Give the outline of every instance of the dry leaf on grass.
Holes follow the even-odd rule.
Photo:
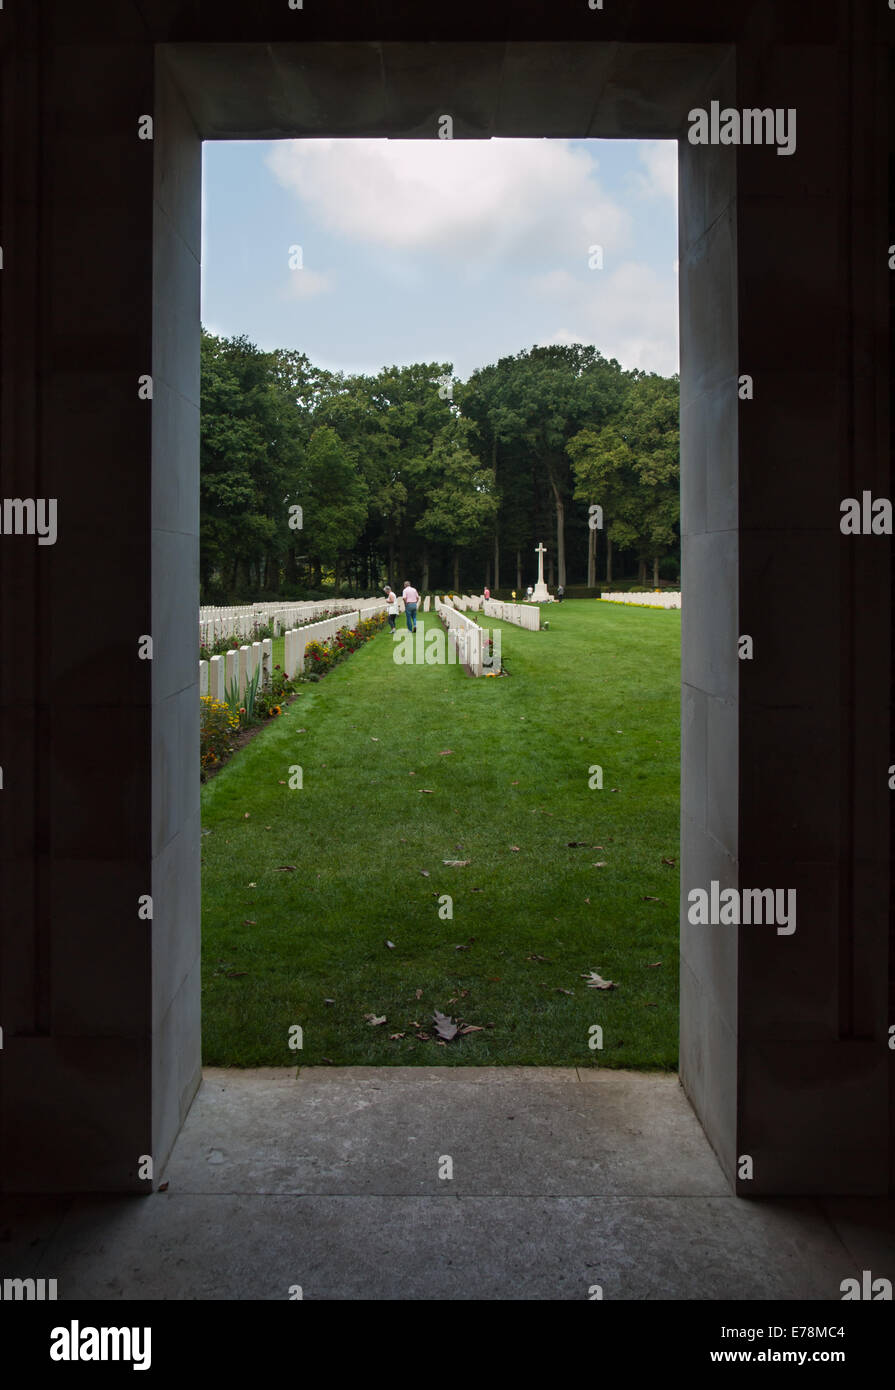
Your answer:
[[[390,1040],[398,1040],[402,1039],[406,1037],[406,1033],[404,1032],[394,1033],[388,1036]]]
[[[478,1031],[484,1031],[483,1026],[473,1025],[463,1025],[459,1030],[462,1035]]]
[[[526,960],[547,963],[552,963],[549,959],[537,953],[531,953],[525,957]]]
[[[418,988],[415,992],[416,999],[421,999],[423,992],[422,988]]]
[[[430,1041],[430,1035],[424,1031],[421,1031],[414,1034],[419,1040],[424,1041]]]
[[[363,1015],[370,1026],[378,1026],[387,1022],[386,1016],[377,1016],[371,1013]]]
[[[588,842],[578,841],[567,842],[567,847],[590,847]]]
[[[440,1038],[449,1041],[453,1040],[456,1036],[459,1030],[458,1025],[448,1016],[435,1009],[433,1016],[433,1020],[435,1024],[437,1032]]]
[[[588,982],[588,987],[592,988],[605,990],[618,987],[615,982],[605,980],[595,971],[591,971],[580,976]]]
[[[336,1002],[334,998],[324,998],[324,1005],[332,1005]]]
[[[452,751],[454,750],[446,749],[440,751],[439,756],[443,756],[450,755],[454,752]]]
[[[390,949],[395,949],[395,943],[387,939],[385,942],[386,947]]]
[[[593,863],[593,867],[607,867],[607,861],[597,861]]]
[[[422,876],[428,877],[430,876],[430,872],[425,870],[421,870],[420,872]]]
[[[472,861],[468,859],[462,860],[452,860],[446,859],[442,861],[444,865],[452,867],[462,867],[470,865]]]
[[[511,852],[520,852],[520,847],[517,845],[511,845],[510,848]]]
[[[664,906],[664,900],[654,896],[648,895],[642,895],[642,900],[663,903]]]
[[[664,865],[675,866],[676,861],[675,858],[663,857],[661,861]]]
[[[422,794],[434,794],[434,789],[421,788],[419,791]]]
[[[256,920],[250,919],[243,919],[243,925],[255,925],[257,924]]]
[[[573,990],[559,987],[555,990],[565,995],[573,996]]]
[[[291,872],[296,870],[296,866],[290,866],[277,866],[276,871],[286,871]]]
[[[656,961],[648,964],[647,968],[653,968],[662,965],[662,961]]]

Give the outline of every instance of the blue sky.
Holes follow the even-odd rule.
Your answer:
[[[244,333],[262,348],[296,348],[325,369],[374,373],[384,366],[421,361],[452,362],[457,376],[538,343],[586,341],[624,365],[669,374],[677,370],[677,179],[675,142],[523,140],[458,141],[298,140],[269,142],[209,142],[204,145],[202,321],[210,331],[227,337]]]

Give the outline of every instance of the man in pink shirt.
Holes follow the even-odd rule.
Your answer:
[[[406,579],[402,595],[405,605],[405,611],[407,627],[412,633],[416,631],[417,608],[419,601],[419,593]]]

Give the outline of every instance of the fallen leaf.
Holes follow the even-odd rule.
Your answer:
[[[461,867],[470,865],[472,861],[468,859],[462,860],[450,860],[446,859],[442,861],[444,865],[452,867]]]
[[[421,788],[419,791],[422,794],[434,794],[434,789]]]
[[[607,867],[607,861],[597,861],[593,863],[593,867]]]
[[[243,925],[256,925],[257,923],[254,919],[243,919]]]
[[[255,882],[250,882],[248,885],[249,888],[253,888],[257,886]]]
[[[601,845],[592,845],[591,847],[592,849],[603,850],[605,849],[605,847]]]
[[[673,858],[669,858],[663,857],[661,861],[662,863],[670,866],[674,866],[677,861]]]
[[[559,987],[555,990],[566,995],[573,996],[573,990]]]
[[[588,842],[576,841],[567,842],[567,847],[589,847]]]
[[[387,948],[391,949],[395,949],[395,943],[389,940],[386,940],[385,944]]]
[[[169,1182],[165,1181],[159,1185],[158,1191],[163,1192],[167,1191],[169,1186]]]
[[[650,1007],[654,1008],[659,1006],[655,1003],[651,1002],[646,1002],[646,1007]]]
[[[501,982],[501,977],[487,977],[490,982]],[[493,1026],[492,1024],[487,1026]]]
[[[656,961],[648,964],[647,968],[653,968],[662,965],[662,961]]]
[[[246,819],[250,818],[250,813],[246,812],[245,814],[244,812],[244,819]]]
[[[430,876],[430,872],[425,870],[421,870],[420,872],[422,876],[428,877]]]
[[[369,1013],[364,1015],[366,1020],[370,1026],[378,1026],[387,1022],[386,1016],[377,1016],[374,1014]]]
[[[324,1056],[321,1059],[322,1062],[327,1064],[334,1065],[334,1064],[330,1058]]]
[[[272,828],[272,827],[268,825],[269,826],[265,826],[265,830],[271,830]]]
[[[286,785],[286,780],[284,779],[278,779],[280,785]]]
[[[426,1041],[430,1040],[430,1035],[423,1031],[418,1032],[413,1035],[422,1041]]]
[[[586,904],[590,904],[590,898],[588,897],[586,897],[584,901],[585,901]]]
[[[649,895],[643,895],[641,900],[648,901],[652,901],[657,902],[664,903],[664,901],[657,897]]]
[[[433,1020],[436,1026],[436,1030],[440,1038],[449,1041],[453,1040],[459,1031],[458,1026],[450,1017],[435,1009],[433,1016]]]
[[[519,781],[517,780],[511,782],[511,785],[519,785]]]
[[[460,1029],[460,1033],[464,1035],[473,1032],[480,1031],[484,1031],[483,1026],[473,1025],[463,1025]]]
[[[547,958],[537,953],[533,953],[526,956],[525,959],[527,960],[546,963],[553,963]]]
[[[371,741],[380,741],[378,737],[375,737],[371,736]]]
[[[455,951],[467,951],[472,948],[468,945],[461,945],[463,944],[454,946]]]
[[[296,866],[277,866],[276,871],[295,871]]]
[[[324,1005],[332,1005],[335,1003],[335,999],[331,998],[324,998]]]
[[[589,987],[604,990],[617,987],[616,983],[605,980],[594,970],[580,977],[587,981]]]
[[[453,754],[453,750],[448,749],[440,751],[439,756],[444,756]]]
[[[389,1035],[390,1040],[398,1040],[402,1039],[406,1037],[406,1033],[404,1032],[392,1033],[394,1034]]]
[[[517,845],[511,845],[510,848],[511,852],[520,852],[520,847]]]
[[[418,988],[415,992],[415,997],[419,1000],[422,996],[423,992],[422,988]]]

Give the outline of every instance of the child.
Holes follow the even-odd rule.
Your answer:
[[[389,587],[386,597],[388,606],[387,613],[389,626],[392,632],[395,632],[396,617],[398,613],[398,602],[396,594]]]

